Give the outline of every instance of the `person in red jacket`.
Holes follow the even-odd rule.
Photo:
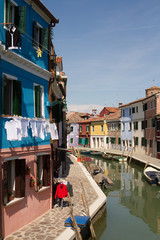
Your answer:
[[[63,207],[63,198],[67,196],[68,198],[69,196],[68,195],[68,191],[66,185],[61,182],[57,187],[55,195],[55,200],[58,196],[59,202],[59,207],[60,205],[62,209]]]

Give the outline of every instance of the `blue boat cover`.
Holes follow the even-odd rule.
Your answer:
[[[78,227],[85,227],[88,222],[90,218],[89,216],[74,216],[77,223]],[[63,224],[67,227],[69,227],[73,226],[72,223],[71,217],[69,217],[65,220],[65,224]]]

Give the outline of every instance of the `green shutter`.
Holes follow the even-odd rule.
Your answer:
[[[106,141],[106,143],[109,143],[109,138],[107,136]]]
[[[8,162],[4,162],[3,165],[3,200],[5,206],[8,202]]]
[[[89,138],[85,138],[85,144],[89,144]]]
[[[32,42],[33,46],[37,46],[37,25],[36,21],[33,21],[32,28]]]
[[[155,118],[152,118],[152,127],[155,127]]]
[[[121,138],[118,138],[118,143],[120,146],[121,142]]]
[[[18,27],[18,29],[21,33],[25,33],[26,31],[26,7],[24,6],[19,6],[15,7],[15,23]]]
[[[6,17],[5,21],[6,23],[10,23],[11,18],[10,20],[11,17],[10,12],[11,1],[10,0],[6,0]]]
[[[5,75],[3,75],[2,84],[2,114],[6,114],[5,108],[6,109],[5,107],[6,103],[5,99],[6,101],[7,87],[7,79]]]
[[[34,87],[35,93],[35,117],[41,117],[41,103],[40,105],[41,101],[41,87],[38,85]]]
[[[48,45],[49,33],[48,28],[42,28],[41,31],[41,44],[42,46],[41,47],[43,51],[48,50]]]
[[[79,144],[82,144],[82,138],[79,138]]]
[[[21,81],[13,81],[13,114],[16,115],[21,116],[21,96],[22,94]]]

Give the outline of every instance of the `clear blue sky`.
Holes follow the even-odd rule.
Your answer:
[[[54,29],[54,44],[57,56],[63,56],[63,61],[64,71],[68,77],[67,92],[67,102],[69,106],[74,105],[87,105],[92,106],[96,105],[107,106],[113,106],[117,107],[119,102],[128,103],[145,96],[145,89],[155,85],[160,87],[160,0],[67,0],[42,0],[42,2],[52,13],[55,17],[59,19],[59,22]],[[77,106],[77,111],[80,109]]]

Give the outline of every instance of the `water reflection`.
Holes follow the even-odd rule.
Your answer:
[[[150,227],[151,232],[156,234],[155,236],[160,240],[160,235],[156,235],[160,233],[160,186],[152,186],[146,182],[143,176],[143,168],[136,165],[132,163],[130,165],[127,163],[120,163],[112,160],[107,160],[100,158],[95,157],[95,163],[103,169],[105,173],[107,173],[114,183],[114,187],[107,189],[109,190],[103,189],[107,196],[113,197],[118,197],[120,204],[129,210],[129,214],[135,216],[139,218],[143,221],[142,223],[146,224]],[[146,235],[145,239],[149,239]]]

